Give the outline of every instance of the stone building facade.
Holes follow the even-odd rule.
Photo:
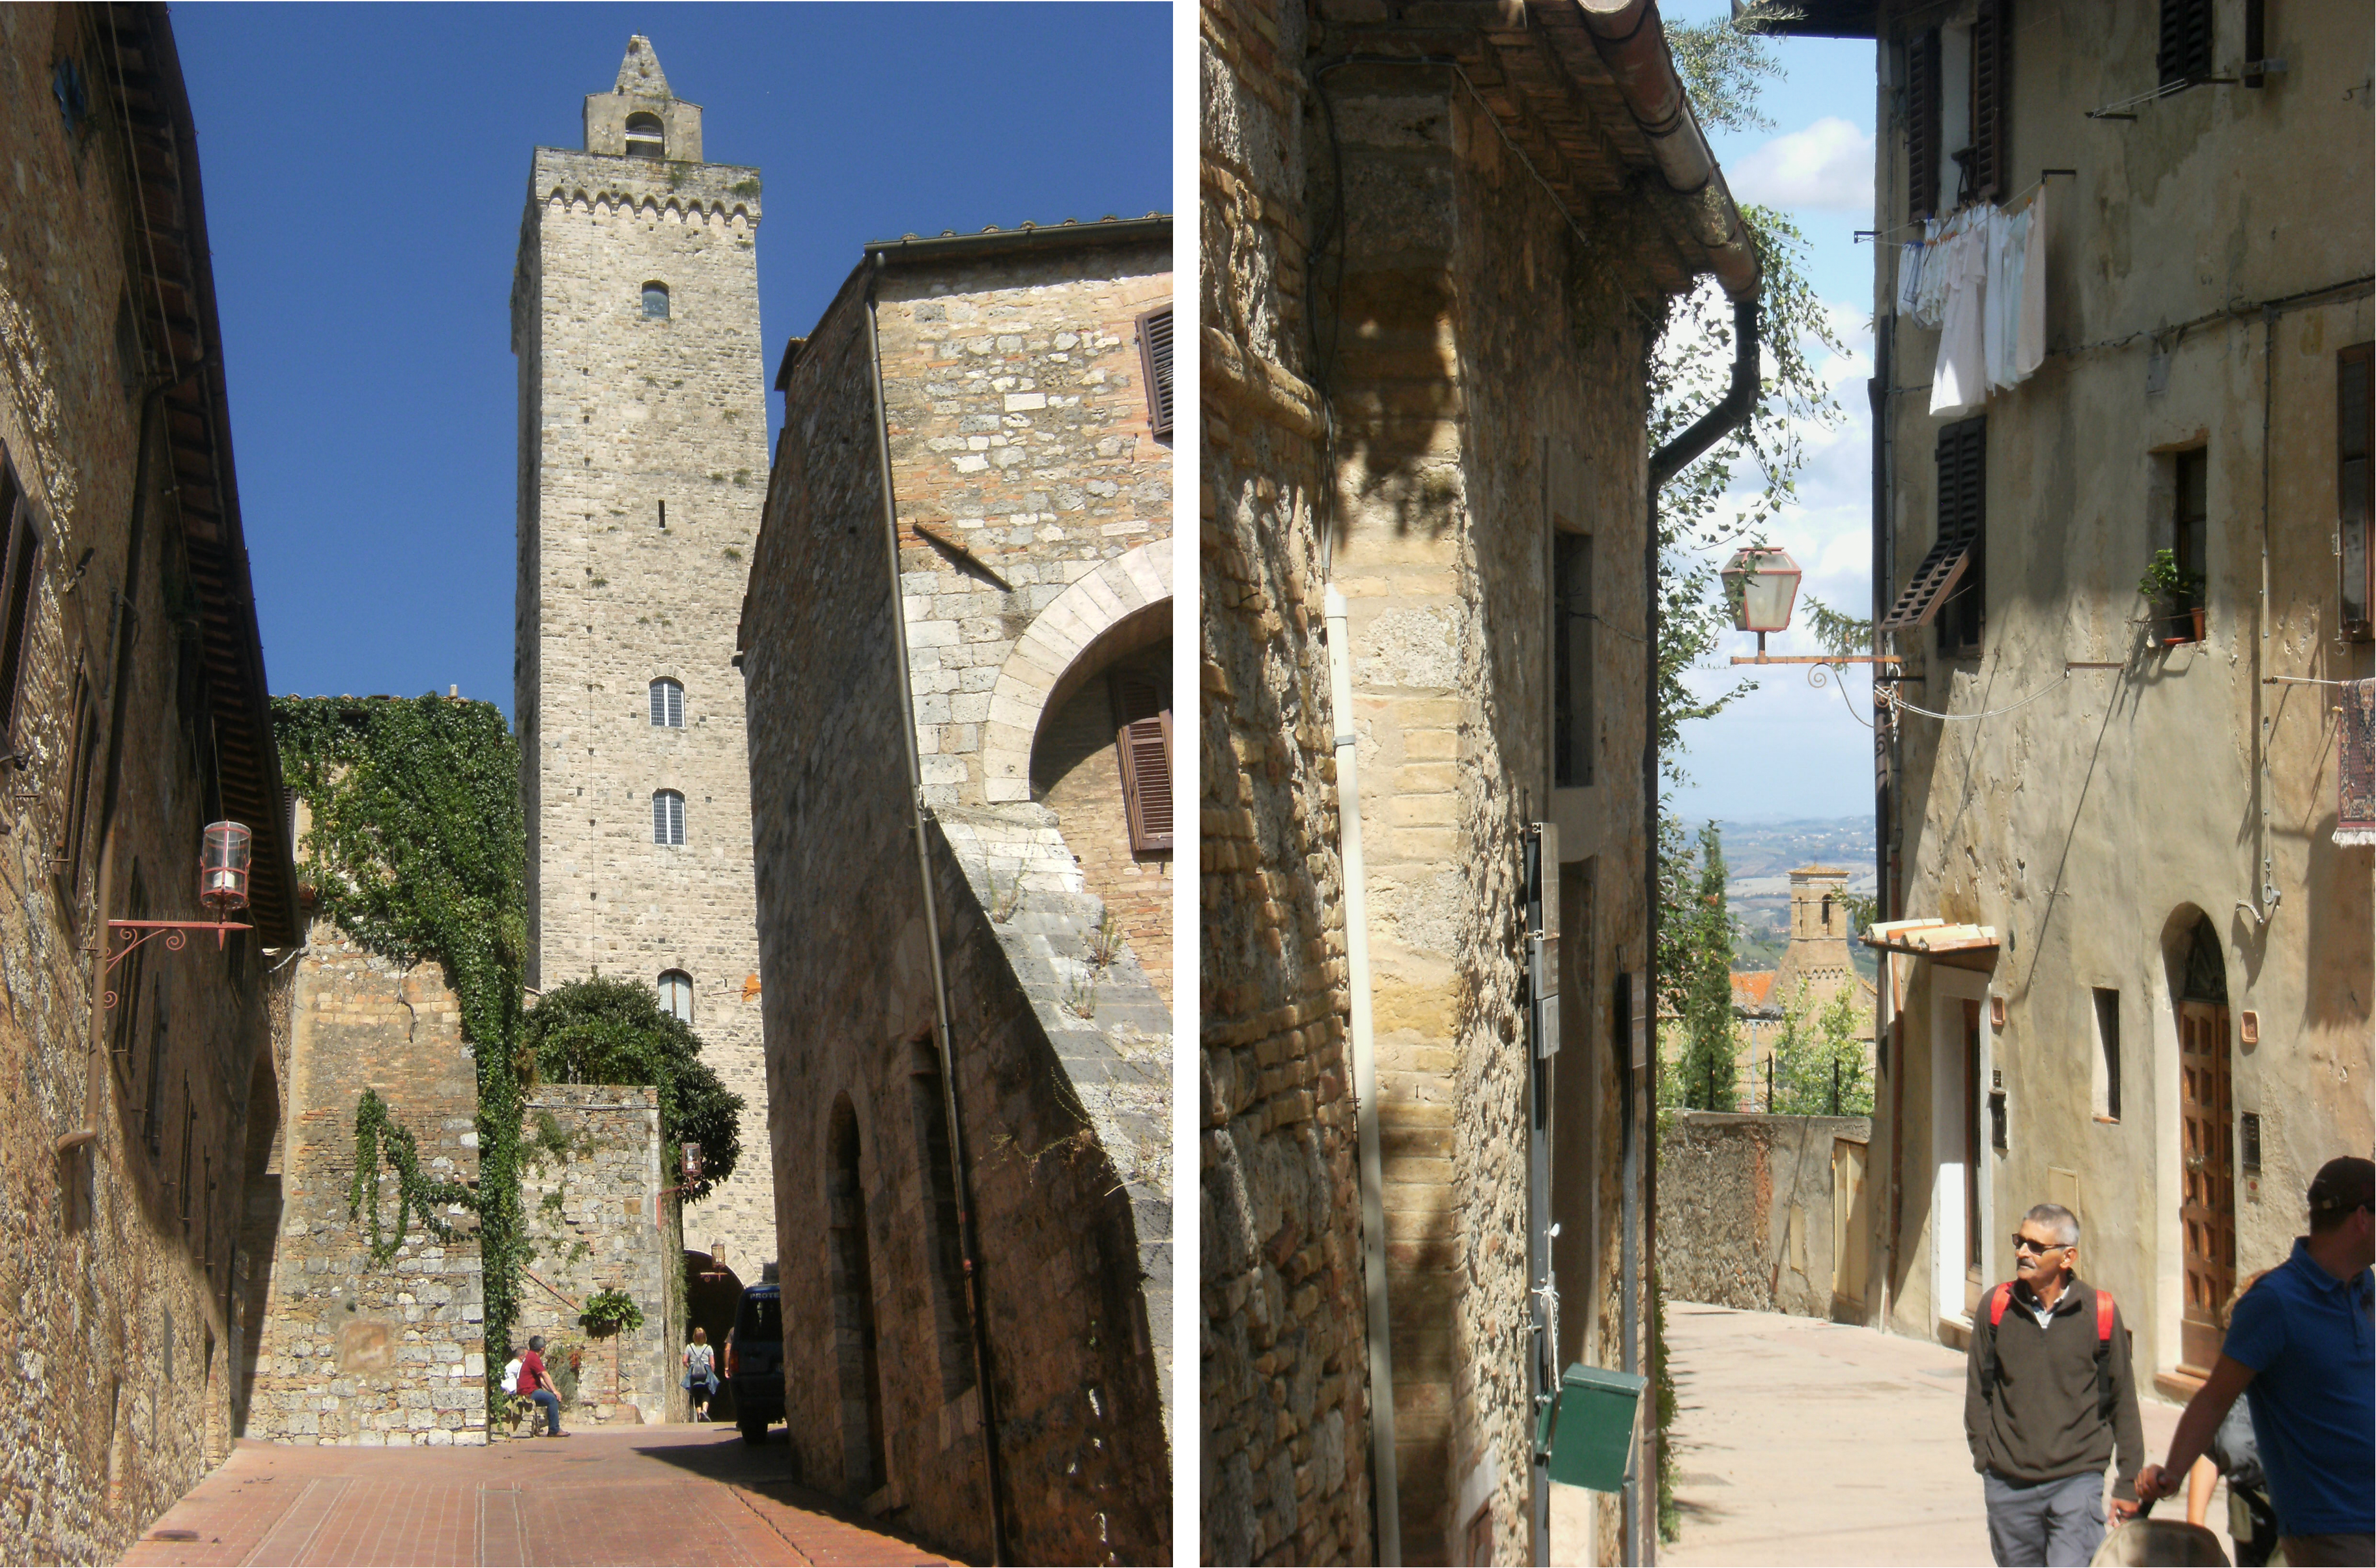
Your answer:
[[[2088,1277],[2116,1294],[2135,1330],[2140,1372],[2183,1394],[2217,1352],[2216,1314],[2238,1279],[2280,1261],[2304,1226],[2304,1187],[2323,1161],[2371,1146],[2371,849],[2338,839],[2339,682],[2369,678],[2368,459],[2376,223],[2365,80],[2372,22],[2366,8],[2180,5],[2116,7],[1982,2],[1956,8],[1811,4],[1791,28],[1874,40],[1879,86],[1875,226],[1902,241],[1911,220],[1990,201],[2044,224],[2027,264],[2043,289],[2036,370],[1960,411],[1934,413],[1940,335],[1897,308],[1895,267],[1876,274],[1875,602],[1883,631],[1920,693],[1881,735],[1882,919],[1884,928],[1883,1061],[1874,1132],[1879,1322],[1906,1334],[1959,1341],[1987,1285],[2011,1277],[2010,1218],[2040,1200],[2071,1206],[2085,1226]],[[2156,550],[2194,579],[2168,598],[2139,588]],[[1924,561],[1962,570],[1935,595],[1913,586]]]
[[[767,467],[766,387],[754,259],[760,205],[757,170],[704,161],[701,107],[674,97],[647,40],[632,38],[613,90],[587,97],[583,149],[536,149],[512,293],[513,346],[519,364],[519,547],[515,706],[529,837],[529,985],[546,990],[599,972],[655,983],[705,1040],[705,1059],[746,1103],[745,1150],[763,1148],[764,1087],[742,688],[732,666],[735,620],[759,520]],[[765,1159],[751,1158],[685,1218],[697,1245],[721,1244],[731,1267],[752,1281],[775,1255],[774,1205]]]
[[[0,1557],[12,1562],[112,1561],[228,1451],[238,1419],[246,1305],[237,1257],[251,1178],[270,1145],[279,1079],[270,1045],[275,958],[302,938],[229,437],[231,422],[193,125],[166,12],[157,7],[26,5],[0,10],[0,133],[11,171],[0,186],[0,1348],[11,1372],[0,1398]],[[203,826],[227,818],[254,829],[249,930],[131,939],[113,921],[201,921],[196,864]]]
[[[1170,220],[1154,217],[874,245],[778,375],[788,410],[742,626],[785,1317],[830,1336],[831,1354],[787,1358],[787,1408],[799,1473],[948,1550],[979,1556],[998,1545],[1016,1562],[1163,1561],[1170,1557],[1170,1012],[1156,977],[1169,972],[1170,532],[1169,400]]]
[[[1644,1493],[1553,1511],[1532,1450],[1538,1399],[1574,1360],[1650,1371],[1645,1313],[1655,1178],[1647,1160],[1649,641],[1646,353],[1670,299],[1713,268],[1737,301],[1754,297],[1758,270],[1648,9],[1210,1],[1203,7],[1206,408],[1203,671],[1204,1555],[1207,1561],[1614,1561],[1643,1550]],[[1359,772],[1363,921],[1350,926],[1342,770],[1348,742]],[[1529,1008],[1527,904],[1552,943],[1554,1010]],[[1330,699],[1331,654],[1347,660],[1349,711]],[[1343,597],[1343,648],[1322,622],[1330,588]],[[1373,1115],[1377,1170],[1362,1173],[1360,1114]],[[1374,1107],[1352,1102],[1362,1072],[1375,1071]],[[1368,951],[1368,987],[1348,971],[1357,942]]]
[[[483,1293],[474,1220],[457,1208],[440,1216],[462,1233],[441,1241],[414,1220],[387,1265],[371,1259],[369,1221],[350,1215],[358,1102],[371,1089],[416,1139],[422,1171],[431,1181],[476,1181],[478,1094],[473,1059],[461,1036],[459,1005],[436,964],[405,965],[366,952],[330,921],[315,920],[291,973],[281,1055],[287,1085],[279,1133],[267,1159],[248,1250],[251,1357],[242,1435],[284,1443],[372,1446],[483,1444],[487,1440]],[[375,1200],[385,1230],[397,1223],[397,1179],[384,1166]]]

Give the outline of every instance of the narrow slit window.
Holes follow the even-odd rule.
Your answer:
[[[2337,504],[2341,631],[2347,639],[2365,642],[2376,636],[2376,550],[2371,543],[2371,452],[2376,441],[2376,343],[2362,343],[2340,350],[2337,357],[2338,471]],[[0,700],[5,700],[6,687],[0,685]]]
[[[686,841],[683,795],[676,790],[659,790],[652,798],[654,843],[658,845],[683,846]]]
[[[667,1015],[690,1027],[693,1022],[693,981],[688,973],[672,968],[659,975],[657,985],[661,1009]]]
[[[641,290],[642,314],[647,319],[668,319],[671,315],[671,292],[665,282],[654,280],[644,283]]]
[[[2207,607],[2207,449],[2197,448],[2175,454],[2172,534],[2173,557],[2184,585],[2170,602],[2175,623],[2168,628],[2170,641],[2193,640],[2192,612]]]
[[[665,158],[666,150],[664,127],[659,116],[647,111],[629,115],[624,125],[626,156],[659,160]]]
[[[683,695],[682,684],[671,678],[659,678],[649,683],[649,722],[652,727],[670,729],[683,728]]]
[[[2095,1069],[2096,1114],[2104,1121],[2118,1122],[2121,1115],[2121,1041],[2120,1035],[2120,992],[2116,990],[2097,988],[2092,992],[2099,1055]]]
[[[0,465],[0,753],[14,754],[18,749],[16,718],[25,666],[24,656],[32,613],[41,547],[30,504],[21,491],[12,469]]]
[[[1591,537],[1555,527],[1553,535],[1555,787],[1586,788],[1594,782],[1594,612]]]

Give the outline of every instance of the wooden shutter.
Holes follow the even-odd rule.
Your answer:
[[[2010,0],[1979,0],[1973,34],[1972,142],[1967,165],[1970,195],[1977,199],[2002,202],[2014,188],[2009,174],[2007,124],[2011,106],[2011,51]]]
[[[1108,681],[1117,730],[1117,752],[1128,829],[1134,854],[1171,852],[1174,840],[1170,710],[1156,682],[1143,675],[1116,673]]]
[[[1938,479],[1938,529],[1940,540],[1956,539],[1966,546],[1966,565],[1952,591],[1942,591],[1940,609],[1946,618],[1940,629],[1943,646],[1966,648],[1978,644],[1984,603],[1986,421],[1984,415],[1942,428],[1936,453]]]
[[[1137,321],[1137,334],[1152,434],[1158,436],[1170,436],[1173,423],[1173,313],[1170,305],[1141,315]]]
[[[1941,138],[1941,54],[1938,30],[1930,28],[1907,36],[1907,130],[1909,219],[1922,219],[1937,211]]]
[[[24,654],[31,623],[41,545],[30,509],[4,455],[0,452],[0,754],[16,753],[16,720],[24,670]]]
[[[2161,0],[2158,61],[2159,82],[2163,86],[2205,79],[2212,76],[2213,0]]]
[[[1923,559],[1877,629],[1883,631],[1908,631],[1926,626],[1935,617],[1939,605],[1960,579],[1967,563],[1968,550],[1964,540],[1941,539]]]
[[[2371,519],[2376,495],[2371,495],[2371,462],[2376,459],[2376,343],[2364,343],[2342,349],[2337,354],[2338,472],[2337,485],[2340,625],[2345,637],[2364,642],[2376,636],[2376,537]]]

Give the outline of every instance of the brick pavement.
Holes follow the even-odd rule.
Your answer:
[[[1965,1355],[1934,1343],[1806,1318],[1674,1301],[1668,1303],[1668,1339],[1680,1405],[1673,1432],[1681,1533],[1657,1555],[1668,1568],[1726,1564],[1984,1564],[1990,1562],[1981,1491],[1962,1432]],[[2166,1454],[2180,1408],[2141,1390],[2141,1419],[2150,1456]],[[2210,1517],[2216,1529],[2225,1527],[2225,1491],[2214,1497]],[[2182,1504],[2173,1500],[2156,1516],[2183,1518]]]
[[[563,1440],[507,1441],[484,1448],[299,1447],[248,1441],[152,1526],[124,1560],[126,1564],[487,1565],[606,1564],[941,1564],[950,1560],[837,1515],[828,1501],[785,1479],[789,1457],[779,1432],[765,1449],[747,1448],[733,1427],[681,1425],[579,1431]]]

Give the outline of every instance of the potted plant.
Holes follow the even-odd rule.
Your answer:
[[[2205,614],[2201,597],[2204,582],[2203,574],[2180,567],[2173,549],[2166,548],[2155,551],[2138,585],[2139,593],[2161,612],[2151,619],[2164,628],[2159,640],[2166,644],[2204,641]]]

